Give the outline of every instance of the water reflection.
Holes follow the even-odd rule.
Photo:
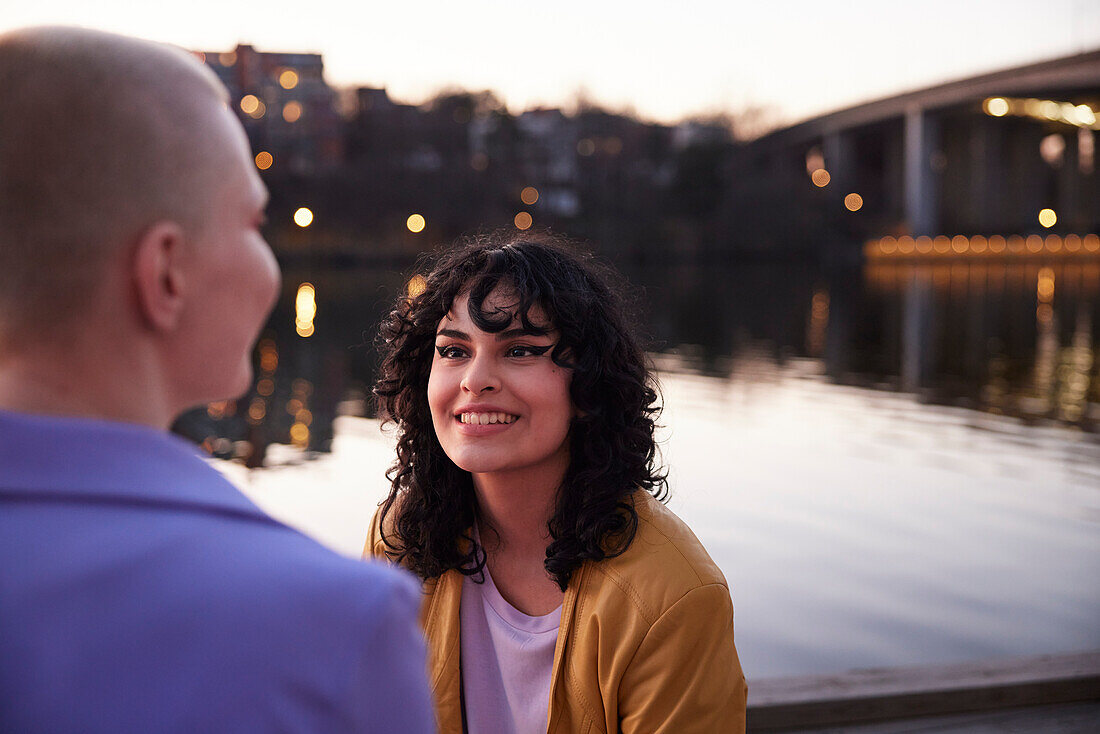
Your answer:
[[[933,399],[1034,419],[1049,419],[1093,429],[1098,418],[1097,405],[1100,400],[1100,382],[1094,372],[1095,316],[1100,294],[1100,262],[996,263],[958,261],[932,265],[873,263],[866,268],[867,293],[881,303],[884,312],[900,303],[899,373],[901,385],[911,390],[929,389]]]
[[[665,454],[672,468],[673,508],[689,522],[725,572],[734,591],[740,652],[746,668],[758,676],[828,672],[852,668],[961,661],[973,658],[1092,649],[1100,645],[1100,586],[1100,442],[1093,436],[1061,426],[1029,426],[1007,417],[914,402],[909,396],[828,383],[818,360],[791,360],[781,367],[759,349],[731,361],[728,378],[677,374],[664,375],[668,437]]]
[[[763,349],[772,360],[822,358],[825,374],[836,383],[907,391],[928,402],[1041,421],[1075,425],[1091,433],[1100,425],[1100,373],[1096,351],[1100,304],[1100,261],[1094,258],[1039,259],[1027,261],[936,258],[931,264],[871,257],[864,268],[827,267],[803,261],[747,262],[721,267],[687,265],[628,271],[629,280],[641,286],[639,302],[655,351],[690,355],[697,370],[710,375],[728,375],[731,359],[744,357],[746,348]],[[376,326],[398,293],[423,288],[409,264],[405,269],[285,269],[286,291],[257,350],[255,387],[237,409],[194,412],[176,427],[199,442],[225,438],[251,466],[260,466],[269,443],[292,444],[327,451],[337,406],[351,396],[368,394],[377,364],[372,343]],[[286,410],[298,379],[310,384],[308,424]]]

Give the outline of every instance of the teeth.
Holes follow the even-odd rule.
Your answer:
[[[461,422],[468,424],[481,425],[498,424],[510,424],[516,420],[516,416],[504,413],[495,412],[491,413],[463,413],[459,415]]]

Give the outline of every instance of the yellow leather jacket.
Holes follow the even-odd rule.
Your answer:
[[[547,732],[551,734],[719,734],[744,732],[747,688],[734,644],[732,603],[725,578],[690,529],[666,507],[641,490],[634,497],[639,519],[638,531],[628,550],[617,558],[585,563],[574,573],[565,594],[553,668]],[[428,670],[440,734],[463,734],[462,721],[459,612],[463,575],[453,570],[425,583],[421,620],[428,642]],[[385,557],[377,512],[370,527],[365,556]]]

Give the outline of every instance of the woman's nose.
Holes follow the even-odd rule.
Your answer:
[[[486,392],[491,392],[499,389],[500,384],[496,369],[492,360],[487,357],[476,356],[468,363],[468,367],[463,376],[461,386],[464,391],[477,395]]]

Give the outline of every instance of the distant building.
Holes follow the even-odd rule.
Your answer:
[[[525,185],[534,186],[541,194],[542,206],[557,216],[571,217],[577,215],[580,209],[580,200],[578,192],[579,172],[577,146],[579,127],[575,118],[566,117],[560,109],[537,109],[524,112],[516,119],[519,136],[517,150],[519,173]]]
[[[201,52],[197,54],[214,71],[229,90],[234,108],[244,125],[257,155],[266,151],[272,158],[260,157],[257,161],[259,168],[304,175],[338,166],[344,158],[344,139],[343,122],[336,108],[336,92],[324,82],[322,57],[318,54],[260,52],[248,45],[238,45],[235,50],[223,53]]]
[[[375,174],[388,176],[407,165],[415,167],[418,146],[423,144],[422,127],[422,112],[415,106],[397,103],[390,98],[385,88],[361,87],[354,90],[353,108],[350,112],[346,131],[348,161],[351,165]],[[426,157],[421,150],[421,158]]]

